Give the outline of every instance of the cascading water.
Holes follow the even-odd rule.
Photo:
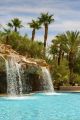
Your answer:
[[[22,95],[22,90],[23,90],[21,77],[21,64],[19,64],[15,62],[16,66],[16,67],[18,78],[19,82],[18,80],[19,88],[20,95]]]
[[[21,77],[20,73],[21,65],[17,63],[14,57],[10,57],[10,59],[9,57],[7,61],[6,59],[6,63],[7,75],[7,92],[8,94],[13,96],[14,95],[19,95],[17,94],[22,95],[22,86]]]
[[[19,64],[16,59],[15,58],[15,57],[10,56],[6,61],[5,59],[6,63],[6,67],[7,79],[7,93],[11,96],[22,95],[22,93],[26,93],[33,92],[33,89],[31,92],[31,88],[33,88],[35,87],[33,86],[38,87],[40,88],[37,90],[41,91],[50,92],[54,92],[54,90],[50,74],[49,70],[45,67],[41,67],[42,71],[42,79],[40,81],[40,85],[38,84],[40,86],[35,86],[36,83],[35,82],[34,77],[33,82],[35,84],[32,84],[32,82],[30,82],[32,78],[30,77],[31,78],[26,78],[28,77],[24,75],[24,70],[20,62]],[[36,80],[37,82],[37,79]],[[36,91],[36,88],[35,89]]]
[[[43,76],[43,78],[41,86],[42,86],[44,91],[53,92],[54,92],[53,84],[52,81],[51,76],[49,70],[45,67],[41,67]]]

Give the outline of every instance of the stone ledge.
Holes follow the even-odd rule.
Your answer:
[[[60,90],[63,91],[80,91],[80,86],[60,86]]]

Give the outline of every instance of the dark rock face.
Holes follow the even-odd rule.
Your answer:
[[[23,71],[25,71],[24,74],[24,79],[22,80],[23,88],[23,93],[26,94],[24,93],[29,93],[39,91],[41,90],[41,69],[39,67],[30,65],[26,67],[28,68]]]
[[[0,94],[7,93],[7,87],[6,74],[5,61],[1,56],[0,59]]]
[[[7,85],[6,76],[5,72],[0,72],[0,94],[7,93]]]
[[[28,74],[30,84],[32,89],[31,92],[41,91],[40,90],[41,83],[40,80],[39,75],[35,74]]]

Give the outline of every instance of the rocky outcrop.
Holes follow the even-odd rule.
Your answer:
[[[4,59],[8,59],[10,57],[14,57],[18,63],[20,63],[24,64],[22,63],[27,64],[38,65],[42,66],[46,66],[47,68],[48,64],[44,61],[46,60],[40,59],[28,58],[24,56],[21,55],[12,49],[10,45],[0,44],[0,57],[2,57]]]
[[[42,80],[41,67],[41,66],[45,66],[48,67],[47,62],[46,64],[45,60],[40,59],[28,58],[19,54],[10,47],[12,46],[8,45],[0,44],[0,93],[6,93],[7,91],[7,83],[6,74],[6,70],[5,61],[13,57],[16,61],[17,63],[21,64],[23,71],[24,69],[24,73],[23,75],[25,79],[22,79],[23,87],[24,85],[23,93],[27,93],[41,90],[41,83],[40,81]],[[28,89],[27,85],[28,87],[29,85],[30,89]]]

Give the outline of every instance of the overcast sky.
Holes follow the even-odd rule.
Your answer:
[[[22,28],[20,32],[23,34],[23,33],[27,33],[30,37],[31,35],[31,30],[27,24],[29,21],[30,23],[32,19],[37,19],[37,17],[41,15],[39,14],[42,12],[49,12],[49,13],[54,15],[55,22],[50,25],[49,28],[49,32],[48,43],[50,43],[50,42],[55,35],[59,33],[61,33],[68,30],[80,30],[80,0],[0,0],[0,24],[4,25],[11,20],[9,19],[11,19],[15,17],[19,17],[22,21],[24,26],[26,27]],[[36,39],[42,39],[43,41],[43,32],[44,34],[43,29],[44,31],[43,27],[42,29],[38,31],[36,35]]]

